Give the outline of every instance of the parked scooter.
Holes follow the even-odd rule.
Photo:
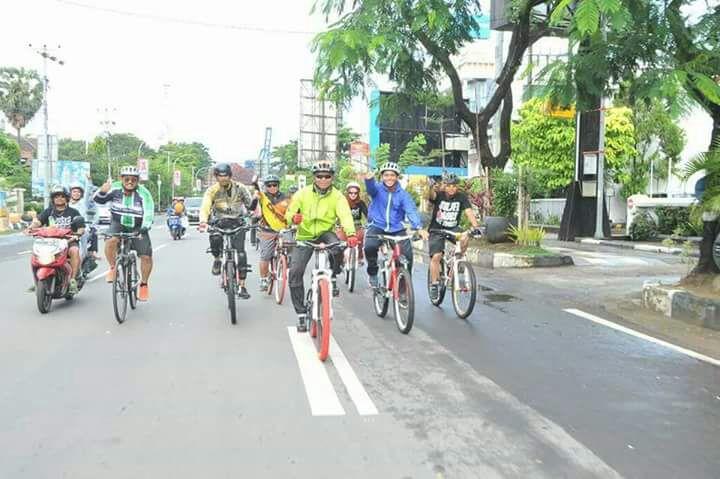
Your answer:
[[[69,241],[78,238],[71,229],[51,227],[44,227],[33,231],[32,234],[35,239],[31,259],[31,266],[35,283],[35,288],[38,310],[44,314],[50,311],[52,300],[63,298],[70,300],[75,296],[69,292],[72,269],[68,255]],[[83,287],[91,271],[97,267],[96,263],[87,253],[87,242],[80,239],[81,253],[81,269],[77,278],[78,291]],[[85,254],[83,254],[83,243],[85,243]]]

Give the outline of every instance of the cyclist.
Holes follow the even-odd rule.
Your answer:
[[[455,231],[459,231],[462,212],[466,216],[473,228],[472,234],[480,234],[479,223],[466,194],[458,191],[459,179],[454,173],[449,173],[445,177],[442,185],[436,183],[430,192],[429,200],[433,206],[433,210],[429,229],[443,229]],[[429,254],[431,258],[430,269],[431,282],[430,291],[432,299],[436,298],[439,291],[439,283],[440,263],[445,247],[445,236],[439,233],[431,231],[429,235]],[[465,253],[470,237],[467,233],[460,238],[460,252]]]
[[[374,172],[369,171],[365,179],[366,190],[371,199],[368,214],[368,228],[366,232],[364,250],[367,263],[367,269],[370,285],[374,288],[378,288],[378,251],[381,241],[375,236],[379,234],[398,236],[406,234],[406,229],[403,223],[406,216],[413,230],[416,230],[423,239],[427,239],[427,232],[420,229],[422,224],[413,199],[408,192],[403,189],[399,183],[400,168],[397,163],[389,161],[383,164],[380,169],[381,181],[375,181]],[[408,271],[412,272],[413,253],[410,241],[401,241],[400,246],[401,252],[408,261]]]
[[[255,192],[258,201],[260,210],[260,219],[258,236],[260,243],[259,247],[260,253],[259,269],[260,273],[260,292],[267,291],[269,283],[269,263],[274,254],[279,233],[287,225],[284,216],[289,202],[287,196],[279,190],[280,179],[277,175],[271,174],[264,179],[264,192],[260,191]]]
[[[69,206],[70,194],[67,188],[60,186],[54,186],[50,192],[50,200],[52,205],[43,211],[33,219],[29,229],[32,230],[43,226],[47,226],[74,230],[73,232],[79,235],[83,233],[85,227],[74,227],[73,220],[78,217],[83,218],[79,211]],[[76,279],[75,279],[80,269],[80,251],[76,240],[70,240],[68,247],[68,257],[72,270],[70,283],[68,292],[71,294],[77,294],[78,290]],[[32,286],[30,289],[35,290]]]
[[[232,180],[232,170],[230,164],[222,163],[215,166],[213,172],[217,182],[206,191],[200,208],[198,229],[202,232],[206,231],[209,220],[224,229],[231,229],[242,224],[252,202],[251,195],[241,183]],[[232,243],[238,255],[238,268],[240,291],[237,295],[243,299],[249,299],[250,295],[247,290],[245,284],[248,269],[247,258],[244,245],[245,241],[245,230],[241,230],[233,236]],[[222,264],[221,257],[223,246],[223,239],[220,233],[215,232],[210,235],[210,246],[213,257],[212,275],[220,275]]]
[[[110,203],[111,223],[107,230],[108,233],[139,232],[139,237],[132,239],[132,247],[137,253],[140,259],[141,279],[138,294],[138,301],[148,301],[149,297],[148,281],[153,268],[152,247],[149,232],[154,220],[154,202],[151,194],[148,189],[139,184],[139,170],[134,166],[123,166],[120,171],[120,182],[113,182],[109,179],[94,195],[94,201],[98,204]],[[110,267],[106,277],[106,282],[114,282],[116,273],[115,268],[116,254],[119,242],[119,237],[113,237],[105,240],[105,255]]]
[[[358,239],[358,244],[362,246],[363,242],[364,232],[362,221],[363,215],[367,220],[368,214],[368,207],[360,197],[361,188],[359,183],[354,182],[349,182],[346,186],[346,192],[345,196],[349,204],[355,227],[356,235]],[[346,236],[341,227],[337,227],[336,233],[339,239],[346,240]],[[362,265],[363,259],[363,251],[361,247],[359,250],[359,260]]]
[[[89,225],[88,250],[88,255],[94,259],[97,259],[98,244],[98,240],[96,228],[90,224],[88,216],[88,205],[89,201],[86,197],[84,187],[79,183],[71,184],[70,191],[70,199],[69,206],[77,210],[85,219],[87,225]]]
[[[312,171],[314,178],[313,184],[306,187],[296,193],[285,215],[287,223],[293,223],[298,226],[297,233],[297,241],[323,242],[327,244],[339,241],[333,230],[338,220],[348,236],[347,242],[350,247],[357,246],[354,224],[348,203],[342,193],[332,185],[335,170],[333,165],[325,160],[313,164]],[[297,245],[292,252],[289,276],[289,284],[293,306],[298,316],[297,331],[307,332],[305,297],[303,278],[307,263],[314,254],[311,248]],[[332,284],[334,297],[339,294],[335,277],[342,270],[343,252],[339,249],[330,256],[333,271]]]

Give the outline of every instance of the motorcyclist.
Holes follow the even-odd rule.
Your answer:
[[[77,235],[82,235],[84,231],[84,226],[77,228],[73,228],[73,220],[77,217],[82,217],[81,213],[77,210],[68,206],[70,198],[70,194],[67,188],[58,185],[51,187],[50,198],[52,205],[40,213],[32,222],[30,226],[29,232],[42,226],[70,229]],[[80,268],[80,253],[78,245],[78,241],[75,237],[68,242],[68,257],[72,270],[68,293],[77,295],[78,289],[76,278]]]
[[[111,223],[107,229],[108,233],[133,232],[139,232],[140,236],[132,239],[132,247],[137,253],[140,259],[141,279],[138,292],[138,301],[148,301],[149,297],[148,281],[153,268],[152,247],[149,231],[154,221],[154,202],[151,194],[147,188],[139,184],[140,171],[134,166],[123,166],[120,171],[120,181],[113,182],[109,179],[94,195],[94,201],[99,204],[110,203]],[[116,236],[105,240],[105,255],[110,267],[106,277],[107,282],[114,282],[116,273],[115,268],[116,253],[119,241]]]
[[[217,182],[205,192],[199,214],[199,224],[198,229],[202,232],[206,231],[210,221],[225,229],[231,229],[243,223],[252,202],[251,195],[241,183],[232,180],[232,170],[229,164],[224,163],[215,165],[213,172]],[[247,257],[245,250],[245,230],[241,230],[233,236],[232,241],[233,246],[237,252],[240,291],[237,295],[243,299],[249,299],[250,295],[247,290],[245,282],[248,270]],[[222,264],[221,257],[223,246],[223,239],[221,233],[212,233],[209,240],[213,258],[212,275],[220,275]]]
[[[412,228],[425,240],[428,236],[426,231],[420,229],[422,224],[413,199],[408,192],[403,189],[399,183],[400,169],[397,163],[389,161],[380,166],[381,181],[375,181],[374,172],[370,171],[365,178],[366,191],[371,198],[368,214],[368,228],[366,232],[364,249],[370,285],[374,288],[378,288],[378,251],[381,241],[375,236],[379,234],[397,236],[405,235],[407,231],[403,222],[407,216]],[[408,270],[412,272],[413,253],[410,240],[400,242],[401,252],[408,261]]]
[[[312,170],[314,178],[313,183],[295,194],[285,215],[287,223],[298,225],[297,241],[332,243],[339,241],[333,230],[338,220],[348,236],[347,244],[351,247],[357,246],[354,224],[348,203],[342,193],[332,185],[335,170],[333,165],[326,161],[320,161],[313,165]],[[293,250],[290,263],[289,284],[293,306],[298,316],[297,331],[302,332],[307,331],[305,297],[303,278],[307,264],[313,255],[313,249],[298,244]],[[339,294],[335,277],[342,270],[343,252],[339,248],[330,258],[333,270],[332,284],[334,297]]]
[[[97,259],[98,243],[97,231],[95,227],[91,225],[91,222],[88,216],[88,203],[89,203],[84,186],[79,183],[75,183],[70,186],[70,194],[71,198],[69,204],[70,207],[76,209],[85,219],[88,230],[88,255],[95,260]]]
[[[180,218],[182,231],[183,236],[186,232],[186,210],[184,202],[184,197],[175,197],[172,204],[166,211],[166,217],[167,215],[166,224],[169,230],[170,228],[170,218],[173,216]]]

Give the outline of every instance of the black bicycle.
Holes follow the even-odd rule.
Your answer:
[[[121,324],[125,321],[128,303],[131,309],[135,309],[137,305],[137,290],[139,282],[139,276],[137,268],[137,255],[136,251],[132,249],[132,240],[140,236],[140,232],[122,232],[118,233],[105,233],[105,239],[115,237],[120,238],[115,260],[115,278],[112,289],[113,293],[113,307],[116,320]]]
[[[217,232],[223,236],[223,249],[222,268],[220,278],[220,286],[226,294],[228,302],[228,308],[230,312],[230,320],[233,325],[237,323],[237,312],[236,301],[239,290],[240,274],[238,263],[238,254],[233,245],[232,240],[233,236],[241,231],[253,230],[257,229],[258,225],[251,225],[244,224],[230,228],[223,228],[219,226],[208,226],[208,233]],[[245,271],[250,271],[251,267],[249,265],[245,267]]]

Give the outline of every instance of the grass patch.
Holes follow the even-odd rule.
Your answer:
[[[535,246],[526,246],[522,247],[518,247],[511,253],[530,256],[555,256],[555,253],[548,251],[541,247]]]
[[[511,242],[499,243],[490,243],[483,239],[475,239],[470,242],[469,247],[477,248],[481,250],[503,253],[532,256],[557,256],[556,254],[541,247],[535,246],[521,246]]]

